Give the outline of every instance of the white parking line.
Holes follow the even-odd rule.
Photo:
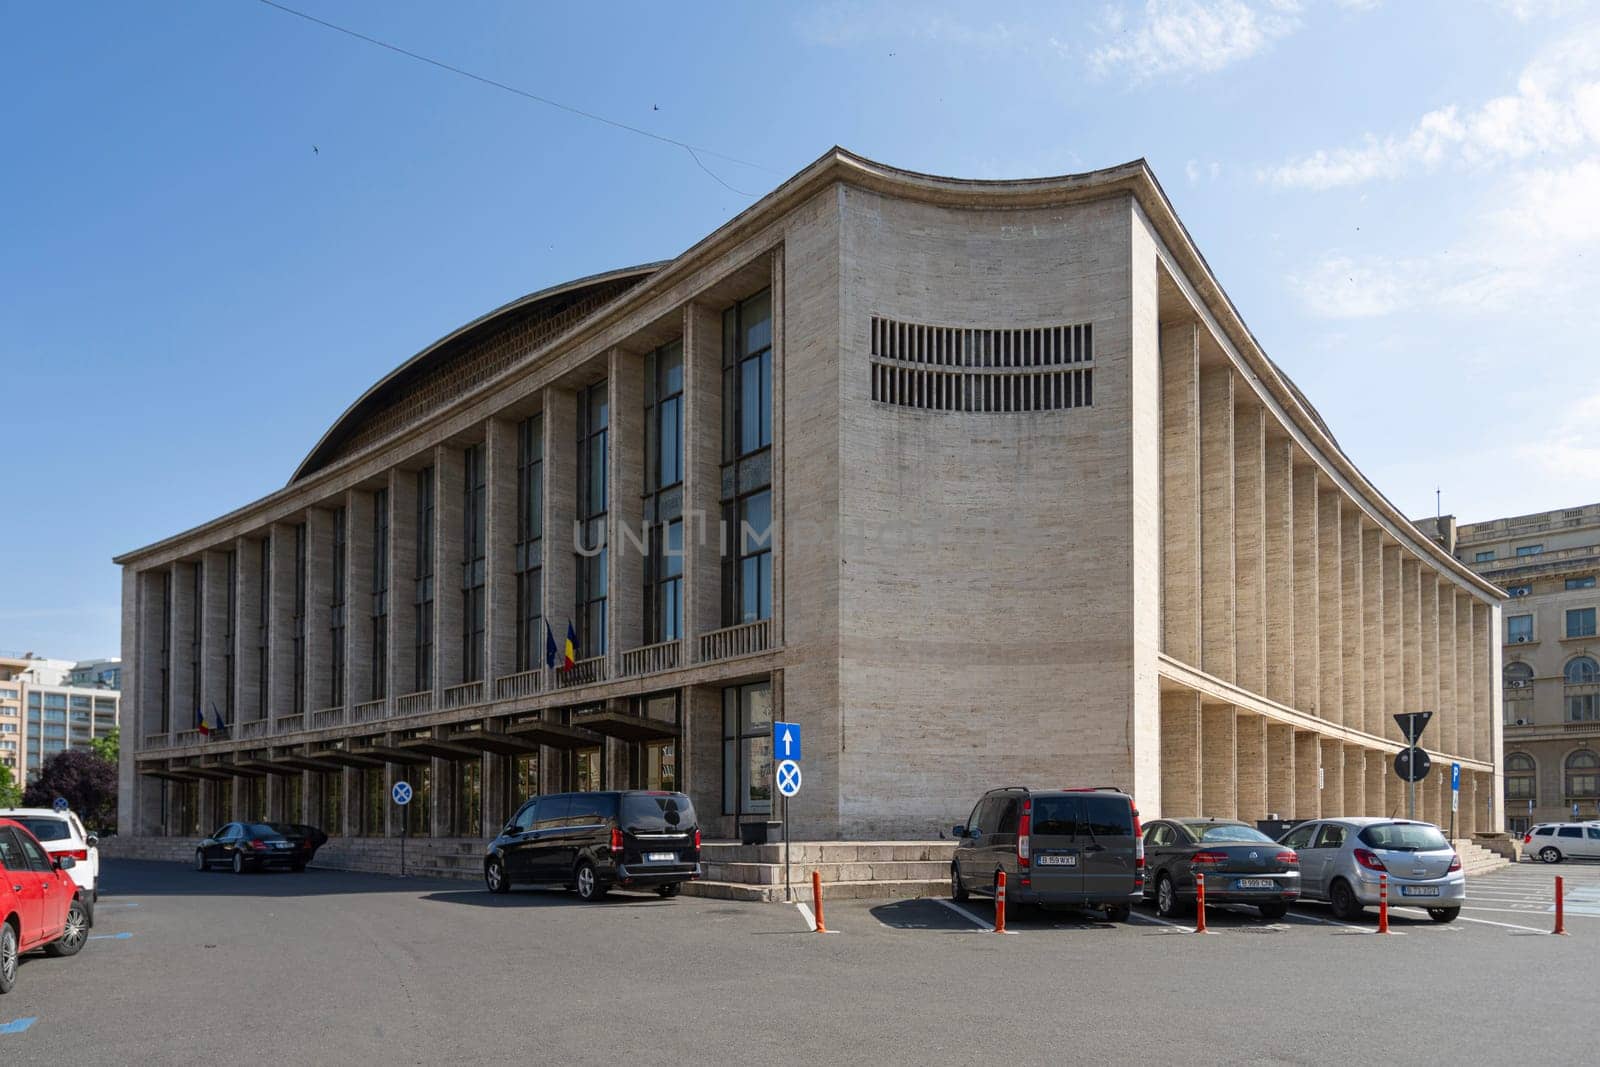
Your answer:
[[[1155,916],[1148,916],[1134,911],[1130,916],[1130,921],[1135,921],[1153,923],[1165,927],[1173,928],[1186,933],[1195,933],[1195,928],[1166,920]]]
[[[1301,919],[1315,923],[1340,927],[1371,933],[1376,928],[1372,928],[1302,913],[1296,913],[1292,912],[1286,915],[1286,919]]]
[[[994,932],[994,926],[973,912],[951,901],[938,897],[928,898],[963,917],[974,924],[982,930],[988,932]]]
[[[815,918],[811,910],[805,903],[798,901],[793,901],[794,905],[799,911],[806,923],[809,930],[815,933],[816,927],[816,923]]]
[[[1551,931],[1542,929],[1488,920],[1477,919],[1463,915],[1457,918],[1461,921],[1519,930],[1542,934],[1547,934]],[[1411,910],[1425,910],[1408,906],[1401,906]]]

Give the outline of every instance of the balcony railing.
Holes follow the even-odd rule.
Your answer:
[[[539,694],[544,688],[542,669],[534,669],[498,678],[495,683],[495,696],[497,700],[511,699]]]
[[[145,734],[142,740],[142,749],[147,750],[168,747],[171,743],[170,735],[166,733]]]
[[[1563,724],[1563,733],[1568,734],[1600,734],[1600,721],[1583,721],[1581,722],[1568,722]]]
[[[274,721],[274,733],[283,733],[303,729],[305,724],[305,717],[303,712],[275,717]]]
[[[605,681],[606,675],[606,661],[604,656],[597,656],[576,661],[571,669],[556,671],[555,682],[557,688],[568,688]]]
[[[424,690],[418,692],[400,695],[397,699],[397,714],[406,715],[429,712],[433,707],[433,694],[431,690]]]
[[[482,703],[484,698],[484,684],[481,680],[469,682],[446,688],[443,692],[442,707],[447,710],[464,707]]]
[[[196,744],[202,740],[202,736],[198,730],[182,730],[176,732],[174,743],[181,746],[183,745]]]
[[[364,723],[383,719],[387,713],[387,699],[378,699],[355,704],[351,712],[351,722],[356,723]]]
[[[656,673],[677,668],[680,660],[681,641],[674,640],[645,646],[623,652],[620,659],[620,676],[627,677]]]
[[[345,720],[345,709],[342,705],[313,711],[311,715],[311,724],[313,728],[322,728],[343,725]]]
[[[266,719],[257,719],[238,724],[237,730],[239,738],[252,738],[265,736],[268,731],[268,723]]]
[[[770,648],[771,621],[764,619],[702,634],[699,639],[699,661],[707,662],[764,652]]]

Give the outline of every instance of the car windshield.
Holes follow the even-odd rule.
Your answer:
[[[1411,852],[1448,850],[1450,846],[1442,833],[1435,826],[1424,824],[1403,824],[1394,823],[1369,826],[1360,832],[1359,839],[1371,848],[1385,850]]]
[[[1250,843],[1275,843],[1270,837],[1248,826],[1235,824],[1214,825],[1210,824],[1187,824],[1187,828],[1202,842],[1209,843],[1233,842]]]
[[[688,796],[672,793],[651,793],[647,794],[625,794],[621,801],[620,821],[625,829],[634,832],[685,832],[696,827],[696,815]]]
[[[65,819],[34,816],[12,816],[14,820],[25,827],[41,842],[66,840],[72,837],[71,829]]]

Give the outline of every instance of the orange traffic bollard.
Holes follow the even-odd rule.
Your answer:
[[[1386,874],[1380,874],[1379,915],[1377,933],[1382,934],[1390,934],[1389,923],[1389,913],[1387,879]]]
[[[1563,879],[1560,875],[1555,877],[1555,916],[1553,934],[1560,935],[1565,935],[1564,922],[1564,898]]]
[[[815,920],[815,933],[827,933],[824,923],[823,908],[823,900],[821,887],[820,872],[814,869],[812,876]]]
[[[1005,933],[1006,876],[1005,871],[997,872],[996,881],[995,908],[995,921],[994,928],[996,933]]]
[[[1196,872],[1196,908],[1197,920],[1195,933],[1206,933],[1205,888],[1205,876],[1203,872]]]

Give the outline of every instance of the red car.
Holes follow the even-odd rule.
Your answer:
[[[75,861],[70,855],[53,861],[32,833],[16,821],[0,818],[0,994],[11,992],[16,980],[20,954],[42,947],[47,955],[59,957],[75,955],[86,941],[91,920],[91,906],[81,898],[80,891],[69,872]]]

